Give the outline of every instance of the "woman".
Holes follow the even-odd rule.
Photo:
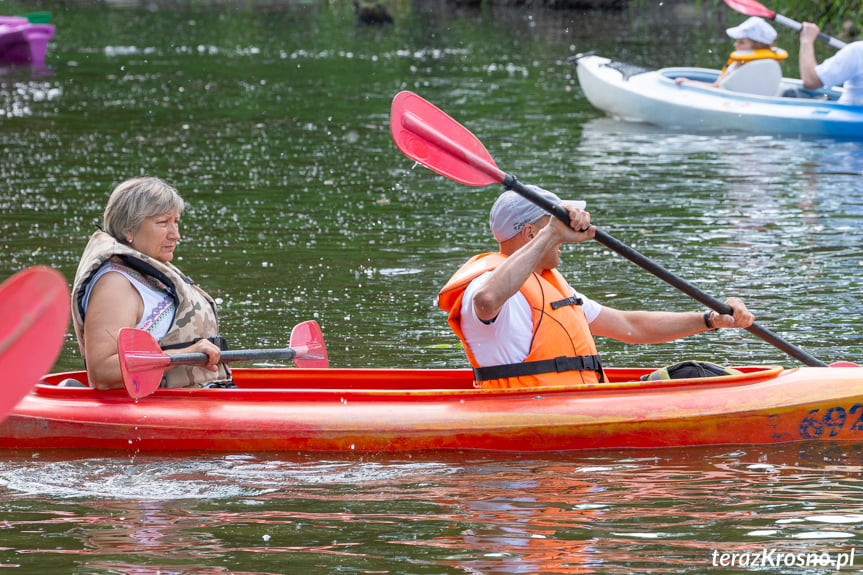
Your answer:
[[[177,366],[166,368],[162,387],[198,387],[230,379],[230,373],[220,359],[217,315],[214,300],[170,263],[180,238],[179,223],[185,204],[175,189],[158,178],[144,177],[127,180],[116,187],[109,198],[103,217],[103,229],[92,235],[80,260],[72,291],[73,323],[91,386],[101,390],[123,388],[117,345],[117,332],[125,326],[147,330],[168,353],[204,352],[209,360],[205,367]]]

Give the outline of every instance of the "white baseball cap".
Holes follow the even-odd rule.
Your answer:
[[[515,236],[525,225],[533,223],[550,213],[514,191],[509,190],[502,193],[495,202],[491,210],[489,218],[489,224],[493,235],[498,242],[503,242]],[[557,204],[570,205],[580,209],[585,209],[587,203],[583,201],[562,201],[556,194],[533,185],[526,185],[525,187]]]
[[[734,39],[740,39],[747,38],[753,41],[769,45],[773,43],[777,37],[777,33],[773,27],[760,17],[750,17],[738,26],[726,29],[728,36]]]

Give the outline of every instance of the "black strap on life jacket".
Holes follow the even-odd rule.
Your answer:
[[[587,355],[585,356],[562,356],[552,359],[525,362],[477,368],[473,369],[475,381],[479,382],[488,380],[537,375],[547,373],[557,373],[571,371],[596,371],[599,375],[600,383],[604,382],[600,355]]]
[[[554,310],[564,306],[573,305],[581,306],[583,304],[583,300],[575,296],[571,296],[562,300],[555,301],[550,303],[551,308]]]

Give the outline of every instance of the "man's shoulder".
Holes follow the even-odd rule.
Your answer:
[[[852,60],[861,65],[863,65],[863,40],[858,40],[847,45],[834,55],[834,58],[845,60]]]
[[[493,269],[506,257],[499,253],[492,252],[476,255],[460,266],[441,291],[442,293],[450,291],[454,289],[461,289],[472,281],[475,277]]]

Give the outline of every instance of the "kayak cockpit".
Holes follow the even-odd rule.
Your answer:
[[[734,89],[725,84],[721,87],[713,87],[700,84],[690,84],[686,87],[707,90],[724,90],[728,92],[738,92],[744,97],[762,96],[770,98],[777,97],[791,99],[800,99],[806,101],[836,102],[842,93],[835,88],[822,88],[811,90],[803,88],[801,80],[781,77],[778,82],[776,87],[770,89],[768,94],[761,94],[756,91],[741,89]],[[713,84],[719,77],[720,71],[712,69],[693,67],[668,67],[657,71],[659,75],[673,82],[678,78],[684,78],[688,80],[705,84]],[[739,84],[746,84],[745,78],[739,78]],[[741,71],[746,68],[742,66]]]
[[[609,390],[635,391],[684,386],[741,386],[774,378],[784,371],[781,366],[734,366],[741,374],[710,377],[649,381],[640,381],[641,377],[653,372],[655,368],[609,368],[605,370],[608,379],[605,383],[547,388],[526,388],[503,390],[482,390],[474,387],[471,369],[361,369],[237,368],[232,371],[239,390],[158,389],[156,394],[177,393],[183,394],[200,392],[233,393],[253,390],[386,392],[409,393],[450,393],[486,395],[531,392],[576,391]],[[68,372],[49,375],[35,389],[36,394],[115,393],[97,391],[90,388],[68,387],[69,379],[87,384],[86,372]]]

